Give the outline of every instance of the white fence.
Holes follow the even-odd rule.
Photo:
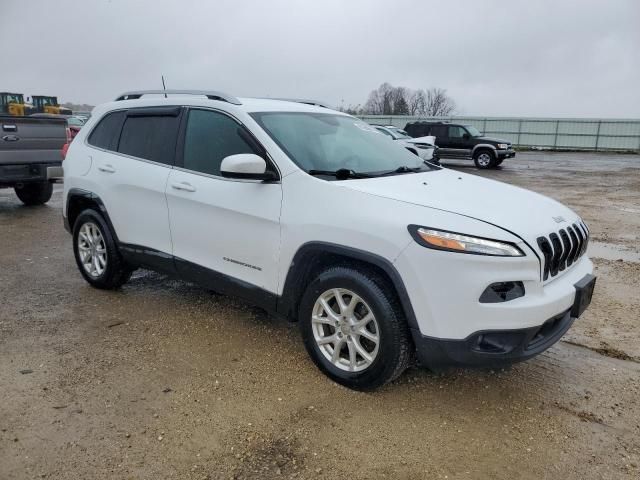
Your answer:
[[[541,118],[485,117],[471,117],[465,116],[443,117],[385,116],[364,115],[359,117],[369,123],[376,124],[393,125],[403,128],[409,122],[419,120],[435,120],[456,122],[472,125],[486,135],[508,140],[515,146],[563,150],[626,151],[640,152],[640,120],[610,119],[563,119]]]

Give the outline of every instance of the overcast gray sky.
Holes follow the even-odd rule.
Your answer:
[[[63,101],[97,104],[115,98],[122,90],[160,88],[160,74],[164,73],[169,88],[218,89],[239,96],[303,97],[320,99],[335,105],[364,103],[369,92],[385,81],[412,88],[440,87],[447,89],[465,115],[492,115],[640,117],[640,0],[508,0],[500,1],[322,0],[150,1],[123,0],[0,0],[0,90],[56,95]]]

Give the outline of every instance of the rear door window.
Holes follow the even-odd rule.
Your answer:
[[[129,111],[123,126],[118,147],[118,152],[135,157],[168,165],[173,164],[179,127],[179,109],[171,109],[166,112],[140,111]]]
[[[104,116],[90,134],[88,139],[88,143],[93,146],[107,150],[116,151],[123,121],[126,116],[126,111],[115,111]]]
[[[437,138],[446,138],[447,136],[447,131],[446,133],[447,127],[445,126],[439,125],[435,125],[431,127],[430,131],[430,135],[434,136]]]

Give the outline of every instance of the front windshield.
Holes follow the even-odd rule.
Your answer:
[[[390,129],[395,135],[397,139],[400,139],[411,138],[406,131],[396,127],[389,127],[389,131]]]
[[[267,133],[300,168],[306,171],[336,171],[340,169],[346,169],[359,173],[373,174],[392,171],[401,167],[429,170],[438,168],[424,162],[421,158],[409,151],[400,144],[388,140],[373,127],[362,121],[350,116],[327,113],[297,112],[260,112],[250,114]]]
[[[478,137],[483,135],[475,128],[476,127],[466,125],[468,126],[464,126],[472,137]]]

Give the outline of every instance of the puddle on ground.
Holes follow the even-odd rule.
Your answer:
[[[588,252],[589,257],[601,258],[608,260],[624,260],[624,261],[640,263],[640,253],[636,250],[617,245],[597,242],[590,242],[588,246]]]

